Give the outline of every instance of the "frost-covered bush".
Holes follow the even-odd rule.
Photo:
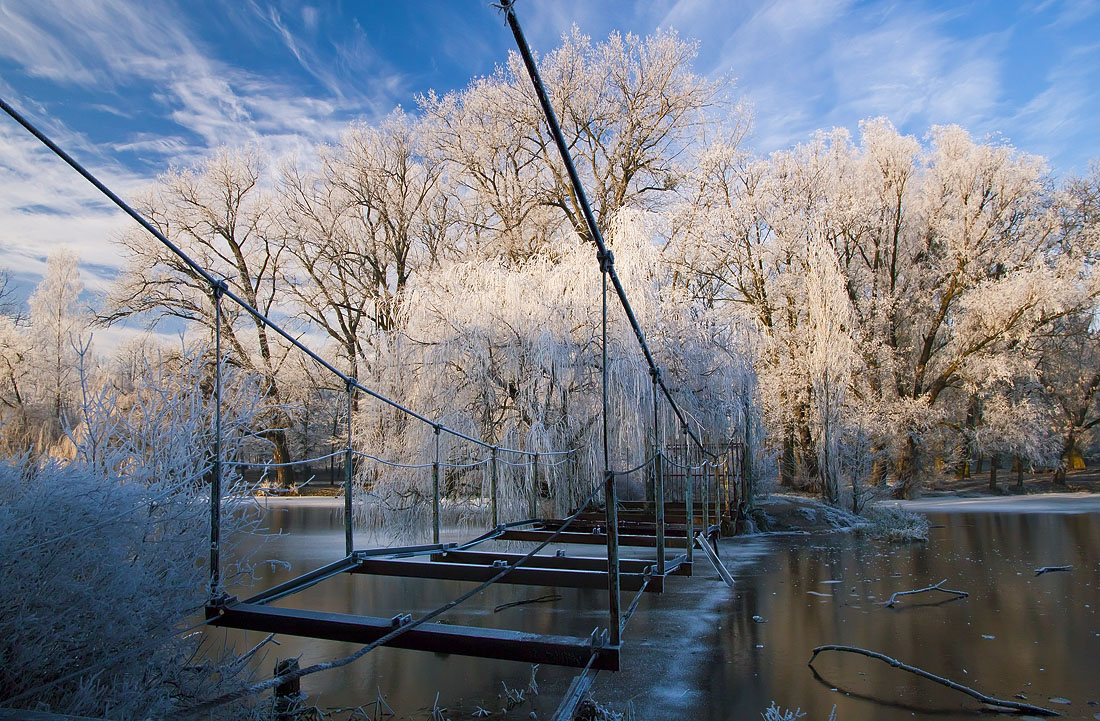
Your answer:
[[[773,701],[766,710],[760,714],[767,721],[794,721],[806,717],[806,713],[797,708],[793,711],[781,708]],[[828,718],[828,721],[836,721],[836,707],[834,706]]]
[[[202,608],[209,595],[207,562],[209,512],[207,482],[211,467],[212,401],[201,388],[210,368],[200,352],[184,352],[154,368],[148,365],[137,386],[124,395],[106,384],[95,388],[85,373],[81,420],[69,433],[71,459],[36,461],[27,456],[0,461],[0,704],[117,719],[167,717],[233,682],[232,669],[208,664],[192,665],[202,637],[179,633],[202,619]],[[229,374],[226,385],[226,456],[232,458],[263,397],[246,377]],[[231,556],[234,538],[254,525],[232,472],[226,479],[222,554]],[[226,573],[230,579],[248,569],[240,561]]]
[[[874,537],[898,542],[919,541],[928,541],[929,525],[925,516],[905,510],[897,506],[883,505],[871,505],[866,508],[863,515],[872,524],[864,531]]]

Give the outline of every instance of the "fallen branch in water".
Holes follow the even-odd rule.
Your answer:
[[[1036,569],[1035,574],[1037,576],[1041,575],[1048,572],[1066,571],[1070,571],[1072,569],[1072,565],[1065,565],[1063,566],[1046,566]]]
[[[993,707],[1000,709],[1016,711],[1023,711],[1042,716],[1062,716],[1059,712],[1053,710],[1008,700],[997,699],[950,680],[909,665],[879,653],[855,647],[839,645],[826,645],[813,648],[813,654],[808,665],[812,666],[814,661],[819,653],[825,651],[836,651],[853,653],[880,660],[892,666],[909,672],[966,694]]]
[[[537,603],[554,602],[562,599],[562,596],[558,594],[551,594],[534,598],[511,602],[499,605],[494,608],[494,613],[510,608],[523,605]]]
[[[941,587],[948,580],[943,578],[938,584],[921,589],[895,592],[885,604],[888,607],[893,607],[900,596],[916,594],[931,591],[939,591],[944,593],[953,594],[960,597],[968,597],[968,592],[948,589]]]

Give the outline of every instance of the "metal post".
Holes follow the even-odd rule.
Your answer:
[[[497,447],[493,446],[491,449],[491,505],[490,509],[491,513],[491,525],[494,529],[499,523],[498,508],[498,478]]]
[[[655,369],[651,372],[653,383],[653,415],[654,453],[655,473],[654,477],[655,485],[657,564],[657,573],[662,576],[666,573],[665,550],[666,545],[665,532],[665,510],[662,454],[660,444],[660,432],[658,412],[658,382],[660,375],[659,369]]]
[[[686,517],[686,536],[687,540],[686,553],[686,559],[690,564],[693,560],[694,525],[693,490],[693,481],[690,457],[690,449],[688,431],[685,423],[683,430],[685,452],[682,460],[686,468],[685,495]]]
[[[353,550],[352,507],[353,461],[352,432],[352,411],[354,386],[351,380],[347,384],[347,433],[345,455],[344,519],[346,555],[351,555]]]
[[[435,456],[432,468],[433,488],[433,543],[439,544],[440,540],[440,425],[434,425],[435,447]]]
[[[608,276],[613,260],[609,250],[599,255],[602,280],[602,339],[601,344],[602,362],[601,366],[602,384],[602,438],[604,469],[604,487],[607,545],[608,571],[609,621],[610,645],[618,647],[621,642],[620,620],[621,610],[619,567],[619,554],[617,512],[617,498],[615,484],[615,475],[610,468],[608,423],[609,417],[607,344],[608,313],[607,308],[607,290]]]
[[[537,504],[539,488],[538,472],[539,462],[539,455],[536,451],[533,456],[531,495],[530,499],[529,518],[533,519],[537,518],[538,512]]]
[[[715,521],[718,526],[721,527],[722,518],[721,513],[721,504],[720,493],[721,489],[720,480],[720,468],[717,462],[714,466],[713,478],[715,491],[714,498],[714,511]]]
[[[731,453],[731,449],[727,449],[725,465],[726,467],[723,477],[724,503],[723,509],[726,515],[733,519],[732,506],[730,498],[730,479],[732,472]]]
[[[704,535],[709,536],[710,521],[709,502],[709,475],[706,469],[707,461],[704,459],[700,466],[700,470],[702,481],[701,485],[703,494],[702,504],[703,516],[703,525]]]
[[[621,612],[619,566],[619,550],[617,524],[617,502],[614,471],[607,470],[604,478],[607,534],[609,617],[610,645],[615,646],[620,646],[620,616]]]
[[[222,379],[221,328],[222,320],[221,301],[225,288],[224,280],[212,286],[215,308],[215,429],[213,471],[210,493],[210,595],[215,598],[220,586],[220,520],[221,488],[223,471],[222,466],[223,449],[222,444]]]

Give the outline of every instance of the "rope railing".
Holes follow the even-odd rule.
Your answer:
[[[345,450],[340,450],[321,456],[295,461],[286,462],[258,461],[224,460],[222,465],[249,468],[249,467],[272,468],[280,468],[302,466],[324,461],[339,456],[345,455]]]

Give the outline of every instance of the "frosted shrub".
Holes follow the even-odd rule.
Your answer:
[[[761,715],[766,721],[794,721],[806,717],[806,713],[797,708],[793,711],[792,710],[779,708],[773,700],[769,706]],[[828,718],[828,721],[837,721],[835,704]]]
[[[148,367],[138,386],[125,396],[107,386],[92,390],[85,376],[81,424],[69,432],[73,460],[34,462],[25,457],[0,461],[0,701],[14,706],[121,719],[168,716],[232,682],[232,669],[215,665],[190,666],[202,637],[178,633],[199,621],[207,597],[208,508],[206,484],[212,443],[210,399],[198,389],[209,369],[199,352],[186,352],[158,368]],[[232,457],[263,397],[248,379],[230,374],[227,383],[227,456]],[[227,477],[222,554],[231,555],[233,539],[254,526],[234,475]],[[230,578],[248,569],[240,564],[229,571]]]
[[[883,538],[890,541],[906,542],[911,541],[928,541],[929,524],[925,516],[908,511],[896,506],[873,505],[866,508],[863,515],[872,523],[865,532],[876,538]]]

